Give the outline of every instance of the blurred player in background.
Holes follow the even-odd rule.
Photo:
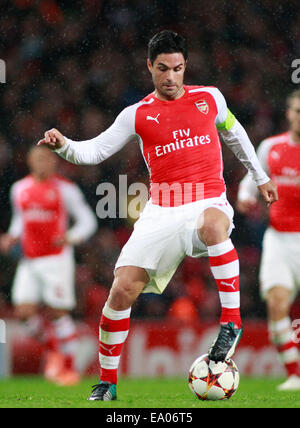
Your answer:
[[[33,147],[28,154],[29,175],[13,184],[11,191],[11,197],[13,212],[13,216],[8,232],[0,237],[0,248],[2,252],[8,253],[16,243],[20,241],[24,257],[19,262],[15,276],[12,291],[12,301],[15,307],[16,316],[26,322],[29,332],[38,338],[43,339],[45,346],[45,366],[44,373],[46,378],[61,385],[70,385],[79,382],[79,375],[74,364],[76,355],[77,341],[76,326],[69,312],[76,306],[74,283],[74,276],[75,270],[72,246],[79,244],[90,237],[95,232],[97,225],[96,218],[86,202],[80,189],[72,182],[56,174],[57,162],[57,157],[43,147]],[[46,306],[49,319],[47,320],[39,314],[41,304]],[[73,222],[72,228],[67,229],[70,218]]]
[[[255,182],[267,203],[271,204],[277,197],[275,187],[260,165],[252,145],[245,131],[229,110],[222,94],[216,87],[186,86],[183,82],[187,58],[186,40],[175,32],[163,31],[150,39],[147,64],[152,77],[155,90],[141,101],[124,109],[111,127],[97,137],[85,142],[75,142],[66,138],[56,129],[48,131],[39,143],[57,151],[60,156],[75,164],[98,164],[117,152],[133,137],[138,141],[150,174],[150,189],[151,197],[139,219],[129,240],[123,248],[116,265],[114,282],[100,321],[100,383],[94,389],[89,400],[112,400],[116,398],[117,371],[122,348],[129,331],[131,307],[141,292],[162,293],[185,256],[209,256],[210,266],[218,287],[222,309],[219,334],[209,350],[209,358],[215,361],[223,361],[232,355],[242,334],[239,285],[239,259],[229,236],[233,227],[233,211],[226,198],[221,148],[218,132],[251,173]],[[162,188],[164,184],[167,189],[164,193]]]
[[[281,390],[300,390],[300,378],[299,355],[297,345],[293,338],[293,331],[290,316],[290,308],[300,286],[300,89],[291,93],[287,99],[287,110],[286,115],[289,125],[288,132],[265,139],[260,145],[257,152],[260,161],[265,170],[270,176],[278,187],[279,201],[270,208],[269,226],[264,235],[262,257],[260,271],[260,284],[262,297],[266,299],[269,324],[270,339],[276,347],[287,372],[288,379],[277,388]],[[255,208],[259,195],[250,177],[246,175],[240,184],[237,207],[244,214]]]

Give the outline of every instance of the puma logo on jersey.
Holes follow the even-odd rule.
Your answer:
[[[161,115],[159,114],[155,117],[153,117],[148,115],[146,119],[146,120],[150,120],[154,121],[159,124],[158,117]]]
[[[274,159],[276,160],[280,159],[280,156],[278,152],[274,151],[272,151],[270,156]]]
[[[235,291],[234,283],[235,285],[236,279],[234,279],[232,283],[224,282],[226,281],[221,281],[220,284],[223,285],[233,288]]]

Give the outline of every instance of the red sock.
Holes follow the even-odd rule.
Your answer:
[[[121,311],[115,311],[108,307],[107,302],[103,309],[99,331],[99,350],[100,372],[100,380],[117,384],[117,374],[121,352],[129,331],[131,308]]]
[[[239,261],[237,253],[230,239],[228,240],[216,245],[208,247],[209,260],[212,273],[216,281],[218,287],[222,310],[221,315],[220,323],[225,324],[232,322],[235,324],[236,328],[241,328],[240,305],[239,271]]]
[[[65,363],[65,368],[70,369],[75,369],[75,361],[77,352],[78,342],[78,337],[76,325],[73,319],[68,314],[52,322],[47,324],[46,345],[46,349],[49,351],[56,352],[60,354],[64,357]]]
[[[299,361],[299,354],[298,349],[296,344],[293,340],[293,332],[291,320],[289,317],[286,317],[281,320],[277,321],[269,321],[269,330],[270,338],[277,350],[279,354],[281,360],[285,367],[287,375],[290,376],[295,375],[300,376]]]

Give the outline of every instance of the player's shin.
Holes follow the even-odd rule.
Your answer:
[[[44,373],[46,378],[61,385],[73,385],[79,383],[80,377],[76,368],[76,359],[78,351],[78,339],[77,328],[75,322],[68,314],[48,323],[46,331],[46,341],[45,343],[46,357]]]
[[[44,340],[44,320],[42,316],[38,314],[37,314],[30,317],[24,321],[24,324],[27,332],[30,336],[34,337],[39,340],[42,341]]]
[[[65,315],[53,322],[59,351],[64,355],[68,366],[73,369],[74,367],[77,352],[78,348],[78,338],[77,329],[74,321],[70,315]]]
[[[300,376],[299,359],[299,352],[296,344],[293,338],[293,331],[290,317],[286,317],[278,321],[269,321],[269,331],[270,339],[276,348],[279,354],[281,360],[286,370],[288,377],[295,375]]]
[[[212,273],[216,281],[218,287],[221,305],[222,309],[220,323],[225,324],[232,322],[236,328],[241,329],[240,302],[239,271],[239,261],[237,253],[230,239],[216,245],[208,246],[209,261]]]
[[[130,318],[131,308],[121,311],[117,311],[110,308],[107,303],[106,303],[103,309],[99,329],[99,350],[100,372],[100,380],[103,382],[109,382],[117,385],[117,373],[122,349],[129,332]]]

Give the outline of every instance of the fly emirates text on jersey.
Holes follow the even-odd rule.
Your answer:
[[[174,151],[183,149],[187,147],[193,147],[210,143],[211,139],[209,134],[204,135],[200,135],[191,136],[191,132],[190,128],[186,129],[181,129],[173,131],[172,133],[174,140],[168,144],[164,145],[159,145],[155,146],[155,152],[158,157]]]

